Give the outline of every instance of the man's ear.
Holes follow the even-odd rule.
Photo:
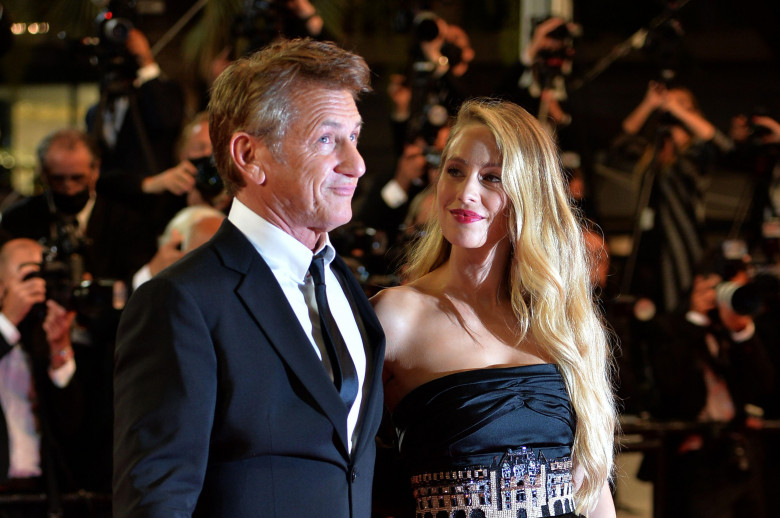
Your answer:
[[[264,141],[245,132],[237,132],[232,137],[230,141],[230,151],[234,164],[246,179],[247,181],[258,185],[264,183],[265,179],[265,175],[262,162],[260,158],[265,147]]]

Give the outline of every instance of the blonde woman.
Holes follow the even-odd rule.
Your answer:
[[[564,516],[615,517],[615,510],[608,484],[612,468],[616,416],[611,388],[609,346],[600,317],[592,302],[587,254],[578,217],[572,212],[555,145],[544,128],[531,116],[513,103],[475,99],[463,104],[443,153],[434,213],[407,266],[408,283],[379,292],[372,301],[388,338],[384,374],[386,403],[393,415],[401,455],[409,471],[418,516]]]

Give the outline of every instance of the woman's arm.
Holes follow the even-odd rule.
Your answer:
[[[616,513],[614,503],[610,487],[608,483],[605,483],[601,491],[597,505],[591,512],[587,514],[588,518],[616,518]]]

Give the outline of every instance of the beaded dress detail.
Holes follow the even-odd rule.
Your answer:
[[[574,516],[573,485],[570,454],[574,438],[575,421],[564,382],[556,366],[551,363],[513,367],[472,370],[447,375],[424,384],[406,395],[393,412],[401,457],[409,470],[416,507],[416,518],[533,518],[545,516]]]

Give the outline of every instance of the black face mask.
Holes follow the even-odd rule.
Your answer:
[[[76,215],[85,207],[90,197],[89,189],[84,189],[84,190],[73,195],[66,195],[54,192],[53,190],[51,193],[53,202],[58,212],[69,215]]]

